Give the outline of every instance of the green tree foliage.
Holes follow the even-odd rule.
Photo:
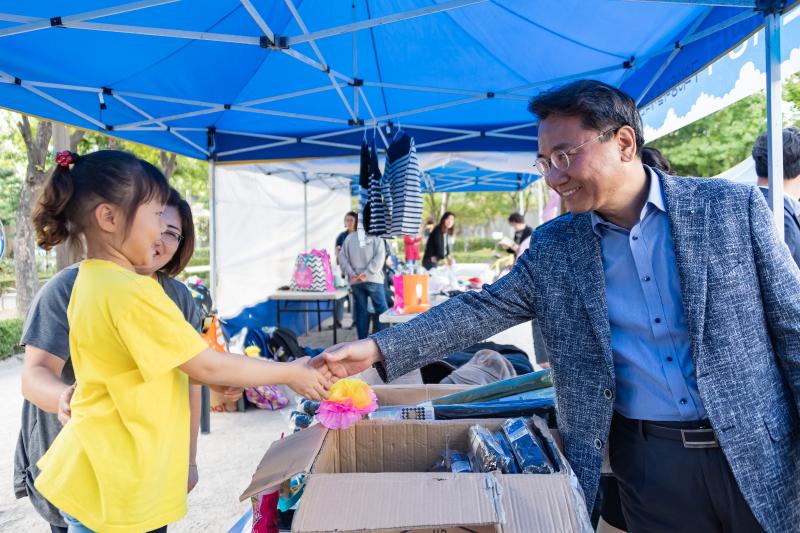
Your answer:
[[[713,176],[725,171],[747,158],[751,153],[752,146],[757,137],[766,129],[766,97],[763,92],[745,98],[730,106],[655,141],[651,145],[661,150],[670,161],[677,174],[695,176]],[[800,75],[794,75],[785,83],[783,94],[785,101],[791,103],[794,109],[783,117],[786,125],[800,123]]]
[[[176,159],[177,163],[176,170],[170,181],[171,185],[183,195],[192,203],[198,203],[208,206],[208,167],[206,162],[178,155]],[[79,153],[91,152],[100,149],[120,149],[132,152],[141,158],[161,168],[161,150],[148,146],[118,139],[95,133],[90,132],[82,140],[79,149]]]

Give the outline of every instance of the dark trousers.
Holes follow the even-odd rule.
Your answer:
[[[611,466],[618,481],[623,512],[629,533],[671,532],[746,533],[763,531],[742,495],[721,448],[685,448],[683,442],[649,435],[634,421],[615,414],[609,444]]]
[[[369,323],[370,319],[368,309],[368,299],[372,300],[375,313],[378,315],[387,310],[387,306],[383,284],[371,282],[356,283],[352,285],[352,289],[354,300],[354,314],[358,339],[363,339],[367,337],[369,333]],[[383,329],[380,323],[377,329]]]

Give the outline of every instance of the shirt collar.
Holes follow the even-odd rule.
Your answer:
[[[649,177],[649,188],[647,200],[641,211],[640,220],[644,219],[650,207],[654,208],[666,213],[666,208],[660,179],[657,173],[649,166],[643,165]],[[594,211],[590,212],[593,230],[598,237],[602,237],[601,227],[617,227],[616,225],[607,221]]]

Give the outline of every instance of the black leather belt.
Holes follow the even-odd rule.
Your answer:
[[[615,413],[615,419],[630,427],[634,427],[643,435],[658,438],[682,442],[684,447],[692,449],[705,448],[719,448],[719,442],[708,420],[686,423],[655,422],[629,419]],[[687,427],[669,427],[671,426],[689,426]]]

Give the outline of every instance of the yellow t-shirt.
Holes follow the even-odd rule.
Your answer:
[[[71,401],[72,417],[37,465],[42,470],[34,485],[53,504],[95,531],[116,533],[149,531],[176,521],[186,514],[189,438],[188,376],[176,368],[208,347],[155,280],[129,271],[111,262],[100,260],[87,260],[81,263],[67,312],[70,329],[70,352],[78,386]]]

